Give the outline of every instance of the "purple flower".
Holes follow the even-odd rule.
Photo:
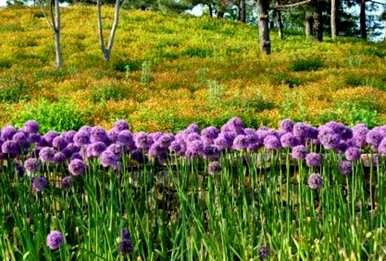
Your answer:
[[[127,121],[123,120],[119,120],[115,122],[113,128],[119,131],[127,130],[131,129],[129,127],[129,123],[128,125]]]
[[[270,252],[269,248],[266,246],[261,246],[259,249],[258,253],[260,260],[264,260],[269,256]]]
[[[208,145],[204,145],[203,152],[203,156],[205,159],[213,161],[218,159],[220,155],[220,151],[219,150],[216,146],[209,144]]]
[[[323,180],[322,176],[318,173],[312,173],[308,178],[308,185],[310,188],[314,190],[319,189],[323,186]]]
[[[233,117],[225,124],[221,127],[221,131],[224,132],[228,132],[226,131],[232,132],[238,135],[243,134],[244,134],[244,126],[242,120],[238,117]]]
[[[53,162],[57,164],[64,162],[66,159],[66,155],[64,153],[60,152],[56,152],[53,159]]]
[[[335,132],[332,128],[325,126],[324,126],[319,129],[318,139],[319,139],[321,144],[327,149],[333,149],[337,148],[340,143],[340,135]]]
[[[289,147],[293,147],[299,145],[300,142],[298,138],[293,135],[293,134],[289,132],[287,133],[286,133],[280,137],[280,141],[282,145],[284,148]]]
[[[362,124],[357,124],[359,125],[354,126],[352,130],[353,130],[353,140],[355,145],[359,147],[364,147],[366,144],[366,136],[369,130],[368,130],[367,126],[366,126]]]
[[[24,167],[27,171],[29,173],[34,173],[38,171],[40,167],[40,163],[38,159],[34,158],[31,158],[27,159],[24,163]]]
[[[340,173],[341,174],[345,176],[349,175],[351,173],[352,169],[352,162],[347,160],[343,160],[345,161],[340,161],[338,164],[338,169]]]
[[[103,167],[111,167],[115,169],[117,166],[118,162],[118,158],[114,153],[109,150],[107,150],[103,152],[99,157],[100,162]]]
[[[60,150],[64,149],[67,145],[67,143],[65,139],[61,136],[58,136],[54,138],[52,142],[52,145],[55,149]]]
[[[87,156],[91,158],[94,157],[99,157],[102,152],[106,150],[106,146],[105,143],[101,142],[94,142],[96,143],[89,144],[87,147]]]
[[[345,158],[350,161],[352,161],[359,160],[361,155],[361,152],[359,148],[355,147],[348,147],[345,152]]]
[[[75,142],[74,141],[75,134],[77,133],[77,132],[73,130],[69,130],[71,131],[64,132],[62,135],[63,139],[65,140],[67,144]]]
[[[80,151],[80,147],[79,147],[73,143],[69,143],[61,152],[67,157],[65,158],[70,158],[72,155],[73,154]]]
[[[291,155],[293,159],[303,160],[305,159],[308,152],[307,148],[303,145],[299,145],[294,147],[293,147]]]
[[[310,126],[308,124],[302,123],[296,123],[293,127],[293,135],[297,137],[302,139],[303,138],[308,138],[309,130],[310,130]]]
[[[25,122],[23,127],[23,131],[24,131],[29,134],[38,133],[39,131],[39,126],[38,122],[37,122],[33,120],[29,120]]]
[[[27,142],[31,144],[34,143],[39,143],[41,142],[41,138],[40,134],[36,133],[30,133],[29,135],[28,133]]]
[[[51,146],[53,141],[55,137],[59,136],[59,133],[54,131],[51,131],[47,132],[43,137],[43,141],[44,139],[45,143]]]
[[[8,154],[14,156],[20,153],[20,149],[18,145],[15,141],[10,140],[6,140],[2,145],[1,148],[1,152],[5,154]]]
[[[56,250],[60,248],[64,243],[64,237],[62,233],[60,231],[54,230],[49,233],[47,237],[47,246],[52,250]]]
[[[74,143],[78,146],[86,145],[90,143],[90,136],[88,132],[79,130],[74,136]]]
[[[200,133],[200,129],[197,124],[193,123],[191,124],[183,131],[185,134],[196,133]]]
[[[16,129],[12,126],[9,125],[5,127],[1,130],[1,138],[4,140],[8,140],[12,139],[13,135],[16,133]]]
[[[197,140],[190,142],[187,144],[187,148],[185,154],[186,157],[191,158],[197,157],[201,155],[203,152],[203,142],[200,140]]]
[[[82,160],[77,159],[73,159],[68,166],[68,169],[71,174],[71,175],[76,176],[82,175],[85,171],[85,165]]]
[[[168,148],[172,142],[173,142],[175,138],[173,137],[175,136],[169,133],[165,134],[163,134],[157,139],[157,143],[158,143],[164,148]]]
[[[63,189],[67,189],[70,188],[71,184],[72,186],[72,178],[71,176],[67,176],[63,178],[62,178],[61,182],[61,186]]]
[[[288,119],[285,119],[280,122],[280,129],[285,131],[288,132],[292,132],[293,130],[293,128],[295,124],[292,120]]]
[[[125,239],[120,241],[119,246],[118,248],[120,253],[124,255],[126,255],[133,251],[133,247],[132,242],[131,240],[127,240]]]
[[[144,162],[145,158],[145,157],[142,151],[138,149],[134,149],[136,150],[131,151],[130,155],[132,160],[137,161],[139,163],[140,163]]]
[[[369,144],[375,146],[373,147],[378,147],[383,138],[382,134],[381,133],[378,128],[374,128],[367,133],[366,138],[366,142]]]
[[[221,171],[222,169],[221,164],[217,161],[213,161],[209,163],[208,168],[208,173],[212,175],[213,175]]]
[[[378,152],[381,154],[386,155],[386,137],[384,138],[383,138],[378,147]]]
[[[117,144],[110,144],[112,145],[108,146],[106,150],[110,151],[118,158],[120,157],[123,151],[123,147],[121,145]]]
[[[181,141],[174,140],[170,145],[169,148],[170,151],[176,153],[178,155],[182,155],[184,154],[186,149],[186,145],[185,142]]]
[[[157,158],[159,156],[163,153],[164,153],[166,149],[159,143],[157,142],[155,143],[153,143],[150,147],[148,152],[149,156],[149,157],[153,158]]]
[[[109,138],[106,132],[103,128],[99,127],[93,127],[91,130],[90,141],[91,143],[96,142],[102,142],[106,143],[109,142]]]
[[[38,192],[40,192],[44,190],[48,185],[48,183],[45,177],[43,176],[38,176],[40,177],[36,177],[32,178],[32,187],[33,191]]]
[[[127,146],[130,150],[133,149],[134,149],[135,145],[132,133],[128,130],[122,130],[117,136],[117,143],[122,144],[120,145]]]
[[[233,142],[233,144],[232,148],[239,151],[247,149],[249,144],[248,139],[249,138],[245,135],[241,134],[236,136]]]
[[[134,135],[135,144],[138,149],[147,150],[151,147],[150,146],[153,142],[151,138],[144,132],[139,132]]]
[[[212,140],[216,139],[220,131],[215,127],[211,126],[210,127],[204,128],[201,132],[201,136],[208,140]]]
[[[39,153],[39,157],[42,162],[53,162],[54,160],[55,154],[55,150],[53,148],[47,147],[45,147],[41,149]]]
[[[322,158],[320,154],[311,152],[307,154],[305,160],[306,158],[306,165],[309,167],[316,167],[321,165],[321,162]]]
[[[271,135],[266,136],[264,140],[264,145],[266,149],[271,150],[279,149],[281,148],[281,144],[279,138],[277,136],[270,134]]]

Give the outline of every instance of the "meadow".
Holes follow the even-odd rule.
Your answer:
[[[54,59],[53,35],[39,9],[23,8],[0,9],[0,98],[0,124],[12,123],[19,127],[28,119],[38,119],[43,131],[77,129],[84,124],[99,125],[110,128],[113,121],[121,118],[128,119],[135,130],[156,131],[178,131],[195,121],[201,128],[210,125],[220,126],[235,115],[241,116],[247,126],[265,125],[275,127],[279,120],[287,117],[316,124],[337,120],[349,124],[363,122],[372,127],[386,121],[386,81],[385,44],[368,43],[351,38],[340,38],[335,42],[328,39],[322,43],[306,40],[303,35],[286,32],[286,39],[281,41],[273,32],[273,53],[270,57],[259,54],[257,39],[257,28],[250,25],[206,17],[197,18],[184,15],[163,14],[159,12],[123,10],[120,24],[113,49],[111,62],[105,63],[99,50],[95,9],[83,5],[63,9],[63,41],[64,69],[58,71],[53,67]],[[104,15],[107,30],[112,18],[112,10],[106,7]]]

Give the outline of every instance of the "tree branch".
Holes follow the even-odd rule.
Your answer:
[[[305,0],[303,1],[291,4],[282,5],[278,5],[273,8],[275,9],[284,9],[291,8],[307,4],[311,2],[313,0]]]

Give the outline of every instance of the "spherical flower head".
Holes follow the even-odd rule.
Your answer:
[[[151,132],[153,133],[149,133],[148,135],[153,141],[154,142],[158,140],[162,135],[163,137],[163,133],[161,132]]]
[[[32,178],[32,190],[35,192],[42,192],[48,185],[48,183],[45,177],[43,176],[38,176],[40,177],[36,177]]]
[[[178,155],[183,155],[185,152],[186,148],[186,144],[182,141],[175,140],[170,144],[169,148],[169,152],[170,151]]]
[[[19,144],[19,146],[23,146],[24,147],[28,143],[27,139],[27,135],[25,133],[21,132],[17,132],[13,135],[12,140]]]
[[[58,136],[54,138],[52,142],[52,145],[55,149],[60,150],[64,149],[67,145],[67,143],[63,136]]]
[[[117,129],[118,131],[129,130],[130,128],[128,122],[124,120],[119,120],[115,122],[113,126],[113,128]]]
[[[64,243],[64,237],[62,233],[60,231],[54,230],[49,233],[47,237],[47,246],[52,250],[58,250]]]
[[[378,152],[383,155],[386,155],[386,137],[384,138],[383,138],[378,147]]]
[[[75,159],[71,161],[68,166],[68,169],[71,174],[71,175],[75,176],[79,176],[83,174],[84,173],[86,168],[84,163],[83,161],[78,159]]]
[[[299,122],[299,123],[294,124],[293,129],[293,135],[299,138],[308,138],[309,131],[311,126],[307,124]]]
[[[71,131],[67,131],[63,133],[61,134],[63,135],[61,135],[66,142],[67,144],[75,142],[74,141],[75,134],[77,133],[77,132],[73,130],[69,130]]]
[[[49,147],[45,147],[41,149],[39,153],[39,157],[42,162],[53,162],[54,160],[55,154],[55,150],[53,148]]]
[[[200,133],[200,129],[197,124],[193,123],[191,124],[183,131],[185,134],[196,133]]]
[[[79,160],[83,160],[83,159],[82,155],[78,152],[76,152],[72,154],[70,158],[70,160],[79,159]]]
[[[269,134],[271,135],[266,136],[264,140],[264,145],[266,149],[271,150],[276,150],[281,148],[281,144],[279,138],[275,135]]]
[[[185,136],[185,141],[187,142],[191,142],[197,140],[201,141],[201,137],[200,134],[193,132],[194,133],[190,133]]]
[[[338,167],[339,173],[345,176],[349,175],[351,173],[352,169],[352,162],[347,160],[343,160],[338,163]]]
[[[19,154],[20,150],[20,148],[18,144],[14,141],[10,140],[6,140],[1,146],[1,152],[5,154],[7,154],[11,156],[15,156]]]
[[[239,117],[233,117],[225,124],[221,127],[221,130],[222,132],[227,131],[232,132],[238,135],[243,134],[244,134],[244,125],[242,121]]]
[[[119,244],[118,249],[121,254],[126,255],[132,252],[133,251],[133,247],[132,242],[131,240],[127,240],[123,239],[125,240],[121,240]]]
[[[173,134],[167,133],[166,134],[162,134],[157,140],[158,143],[164,148],[168,148],[172,142],[173,142],[175,138]]]
[[[382,140],[383,138],[383,137],[381,133],[378,128],[374,128],[368,132],[366,136],[366,141],[368,144],[373,146],[377,148]]]
[[[194,140],[194,141],[187,143],[187,148],[185,153],[186,157],[190,158],[194,158],[202,155],[204,146],[202,141],[200,140]]]
[[[84,131],[79,130],[74,136],[74,142],[77,146],[81,146],[86,145],[90,143],[90,134],[87,132],[83,130]]]
[[[65,176],[67,177],[63,177],[61,181],[61,186],[63,189],[67,189],[71,187],[72,183],[72,177],[70,176]]]
[[[114,153],[109,150],[105,150],[100,156],[99,158],[100,162],[103,167],[111,167],[115,169],[117,167],[118,163],[118,158]]]
[[[340,135],[331,128],[332,127],[322,126],[319,130],[318,138],[321,144],[327,149],[333,149],[337,148],[340,143],[341,139]]]
[[[353,140],[356,146],[360,147],[364,147],[366,144],[366,136],[369,131],[369,129],[364,125],[358,124],[352,128],[353,132]]]
[[[304,160],[305,159],[308,152],[307,148],[303,145],[299,145],[292,148],[291,157],[294,159],[300,160]]]
[[[166,149],[158,142],[154,143],[150,146],[148,153],[150,158],[156,158],[163,153]]]
[[[320,154],[311,152],[307,154],[305,159],[306,161],[306,165],[309,167],[317,167],[321,165],[322,158]]]
[[[64,153],[60,152],[56,152],[53,159],[53,162],[57,164],[63,163],[66,159],[66,155]]]
[[[39,125],[37,121],[33,120],[29,120],[25,122],[23,127],[23,131],[29,134],[34,133],[38,133],[39,131]]]
[[[360,149],[356,147],[348,147],[345,152],[345,158],[350,161],[355,161],[360,159],[361,153]]]
[[[119,144],[112,144],[108,146],[106,150],[111,151],[115,156],[119,158],[123,152],[123,147]]]
[[[15,134],[17,130],[12,126],[9,125],[7,126],[2,129],[1,130],[1,138],[4,140],[8,140],[12,139],[13,135]]]
[[[220,158],[220,153],[219,149],[215,146],[210,144],[205,144],[203,150],[203,156],[205,159],[213,161],[218,160],[219,156]]]
[[[204,128],[201,132],[201,136],[209,140],[213,140],[217,138],[220,131],[216,127],[210,126],[211,127]]]
[[[261,246],[259,249],[259,253],[258,253],[260,260],[264,260],[269,256],[270,252],[269,248],[266,246]]]
[[[287,132],[292,132],[293,130],[294,125],[295,125],[294,121],[293,121],[290,119],[285,119],[281,121],[279,125],[281,130],[283,130]]]
[[[80,151],[80,147],[76,145],[73,143],[69,143],[61,152],[67,157],[65,158],[70,158],[72,155],[73,154]]]
[[[23,177],[25,173],[25,169],[23,165],[22,165],[17,162],[15,162],[15,170],[16,174],[20,177]]]
[[[139,163],[143,163],[145,161],[145,157],[143,151],[138,149],[134,149],[136,150],[131,151],[130,155],[131,159]]]
[[[284,134],[280,137],[280,141],[282,145],[284,148],[293,147],[299,145],[300,143],[299,139],[292,134],[292,133],[289,132]]]
[[[308,185],[311,189],[315,190],[320,189],[323,185],[323,180],[322,176],[318,173],[312,173],[308,178]]]
[[[96,142],[102,142],[106,143],[110,141],[109,140],[108,136],[106,132],[103,128],[99,127],[93,127],[91,130],[90,141],[91,143]]]
[[[131,236],[129,230],[127,229],[123,229],[121,232],[121,239],[124,240],[131,240]]]
[[[30,145],[31,144],[35,143],[36,144],[40,143],[41,139],[41,135],[37,133],[30,133],[30,135],[29,133],[27,137],[27,141]]]
[[[107,134],[107,135],[109,139],[110,143],[114,143],[117,142],[118,136],[118,135],[120,132],[120,131],[114,128],[112,128]]]
[[[34,158],[28,158],[24,163],[24,167],[28,173],[34,173],[38,171],[39,171],[40,165],[40,161],[38,159]]]
[[[99,157],[102,152],[106,150],[106,146],[105,143],[101,142],[95,142],[93,143],[88,145],[87,148],[87,156],[91,158],[95,157]]]
[[[47,132],[44,136],[43,134],[43,138],[47,145],[48,144],[50,146],[52,146],[52,141],[53,143],[54,138],[60,135],[58,132],[52,131]]]
[[[153,142],[151,138],[149,137],[147,133],[143,132],[139,132],[134,135],[134,138],[135,144],[138,149],[147,150],[151,147],[150,146]]]
[[[232,147],[233,149],[241,151],[241,150],[245,150],[247,149],[249,144],[248,137],[246,135],[240,134],[241,135],[237,135],[234,140],[233,143]]]
[[[92,128],[93,127],[86,125],[85,125],[81,127],[78,132],[85,132],[89,134],[90,136]]]
[[[129,147],[131,149],[133,149],[135,146],[134,139],[132,133],[128,130],[122,130],[117,136],[117,143],[119,143],[121,145]]]
[[[221,171],[222,169],[221,164],[217,161],[213,161],[209,163],[208,168],[208,173],[211,175],[213,175]]]

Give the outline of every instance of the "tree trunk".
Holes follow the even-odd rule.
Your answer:
[[[386,19],[384,22],[384,42],[386,42]]]
[[[323,23],[322,18],[323,20],[322,13],[322,9],[321,0],[314,0],[314,29],[315,37],[318,41],[322,41],[323,39]]]
[[[366,39],[367,39],[367,35],[366,20],[366,4],[365,0],[361,0],[360,5],[360,28],[361,38]]]
[[[259,27],[259,32],[260,48],[261,52],[265,53],[266,54],[270,54],[271,52],[270,32],[269,31],[269,18],[268,14],[269,10],[269,0],[257,0],[257,10],[259,17],[258,25]]]
[[[239,7],[239,21],[245,23],[246,21],[246,0],[240,0]]]
[[[336,0],[331,0],[331,32],[331,36],[334,41],[336,38],[337,33],[336,24]]]
[[[59,0],[54,0],[54,14],[55,12],[54,19],[54,25],[55,43],[55,47],[56,67],[58,68],[62,68],[63,66],[63,61],[61,47],[61,26],[60,11]]]
[[[305,34],[307,39],[308,39],[313,35],[314,23],[314,19],[312,15],[308,10],[305,15]]]
[[[211,3],[209,3],[207,4],[208,8],[210,17],[213,17],[213,8]]]
[[[276,14],[278,26],[278,33],[279,39],[283,39],[284,35],[283,34],[283,25],[281,13],[280,9],[278,8],[280,5],[280,1],[278,0],[276,2]]]
[[[224,11],[220,10],[217,12],[217,18],[223,18],[224,16]]]

